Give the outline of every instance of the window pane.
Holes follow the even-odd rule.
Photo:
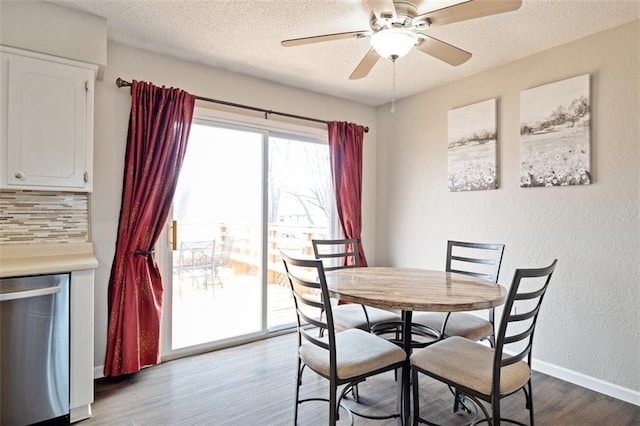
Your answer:
[[[177,249],[174,253],[173,301],[172,306],[172,350],[231,338],[262,331],[262,284],[260,270],[260,256],[262,244],[262,134],[206,125],[193,124],[174,200],[173,211],[177,226]]]
[[[271,329],[295,322],[295,314],[288,284],[284,276],[282,262],[278,253],[283,250],[292,255],[300,255],[313,256],[311,238],[328,238],[331,232],[334,215],[334,209],[328,145],[292,139],[271,137],[269,141],[269,185],[268,224],[269,246],[268,301],[268,328]]]

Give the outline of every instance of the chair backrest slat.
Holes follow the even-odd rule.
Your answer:
[[[329,271],[346,268],[355,268],[360,266],[358,251],[359,239],[313,239],[312,244],[315,257],[323,261],[324,270]]]
[[[311,334],[307,332],[302,332],[302,337],[307,341],[326,350],[330,350],[329,344],[325,341],[322,340]]]
[[[485,273],[473,272],[459,269],[451,268],[448,272],[458,273],[461,274],[475,277],[488,280],[493,281],[494,275]]]
[[[468,257],[464,256],[452,255],[451,258],[452,261],[457,261],[481,264],[495,265],[495,259],[477,258]]]
[[[448,240],[447,245],[446,271],[459,273],[489,280],[497,283],[504,250],[504,244],[486,243],[478,243]]]
[[[533,324],[530,324],[528,328],[524,331],[519,333],[508,336],[505,336],[504,341],[504,345],[515,343],[523,340],[530,336],[534,329],[534,328]]]
[[[525,359],[530,354],[531,350],[532,343],[530,341],[529,343],[524,349],[517,353],[512,353],[509,358],[504,360],[501,365],[504,367],[515,363]]]

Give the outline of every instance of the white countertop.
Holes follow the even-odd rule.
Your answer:
[[[99,266],[93,251],[93,242],[86,243],[57,243],[0,245],[0,278],[4,277],[23,276],[95,269]]]

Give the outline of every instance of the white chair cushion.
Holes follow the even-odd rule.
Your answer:
[[[366,318],[361,304],[341,304],[333,307],[334,327],[337,333],[348,329],[356,328],[368,331]],[[382,322],[393,321],[399,321],[401,317],[397,314],[386,310],[367,306],[366,308],[370,323],[372,325]]]
[[[336,367],[338,379],[346,379],[362,375],[402,361],[406,359],[406,354],[402,349],[386,340],[359,329],[350,329],[336,334]],[[305,341],[299,348],[300,357],[305,364],[318,373],[328,377],[330,373],[329,356],[329,351]],[[326,336],[322,340],[329,341]]]
[[[445,379],[453,384],[458,384],[474,390],[486,396],[491,395],[493,362],[493,349],[482,344],[460,337],[454,336],[414,352],[410,358],[411,364],[424,371],[432,373]],[[528,364],[523,361],[501,368],[500,387],[500,394],[504,395],[512,393],[526,384],[531,374]]]
[[[492,335],[493,331],[492,325],[489,321],[472,314],[461,312],[452,312],[448,320],[444,333],[444,337],[460,336],[472,340],[481,340]],[[446,317],[446,312],[430,312],[428,313],[420,313],[413,316],[412,322],[424,325],[434,329],[439,332]]]

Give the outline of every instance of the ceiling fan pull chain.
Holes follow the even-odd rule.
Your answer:
[[[393,58],[392,63],[393,71],[392,92],[391,113],[394,113],[396,110],[396,60],[394,59]]]

